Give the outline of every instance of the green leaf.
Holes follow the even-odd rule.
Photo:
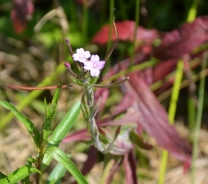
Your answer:
[[[61,88],[57,88],[59,89],[56,89],[51,105],[47,108],[46,106],[46,111],[44,120],[43,125],[43,137],[45,141],[51,133],[52,132],[51,129],[51,125],[53,120],[56,113],[56,109],[58,104],[59,95],[60,95]],[[59,85],[61,85],[60,83]]]
[[[6,101],[1,101],[0,99],[0,105],[1,105],[12,112],[24,125],[32,137],[37,147],[39,148],[40,142],[40,134],[37,128],[35,128],[34,124],[25,116],[14,107],[13,105]]]
[[[24,166],[16,170],[10,174],[5,178],[0,180],[0,184],[14,184],[23,179],[32,173],[35,173],[36,172],[40,174],[41,172],[37,169],[35,167],[27,166],[28,165]]]
[[[54,169],[53,169],[48,178],[46,184],[51,184],[49,183],[54,182],[54,184],[58,184],[61,183],[61,179],[64,177],[66,170],[66,169],[62,164],[58,163]]]
[[[87,184],[87,182],[84,177],[80,171],[74,164],[67,156],[67,154],[63,152],[63,151],[58,148],[53,146],[54,147],[50,147],[46,149],[46,153],[48,154],[64,166],[72,175],[79,184]]]
[[[132,142],[139,146],[141,148],[146,150],[150,150],[154,147],[149,143],[145,142],[145,139],[144,141],[143,137],[136,133],[132,130],[130,133],[129,137],[131,141]]]
[[[54,179],[49,183],[51,184],[55,184],[55,179]]]
[[[6,175],[0,172],[0,180],[7,177]]]
[[[49,140],[49,144],[55,146],[59,146],[60,143],[67,134],[74,124],[80,112],[80,99],[79,101],[75,103],[72,107],[67,113],[55,129],[51,136]],[[49,155],[45,155],[43,161],[43,168],[48,165],[49,165],[50,161],[51,161],[51,157]]]

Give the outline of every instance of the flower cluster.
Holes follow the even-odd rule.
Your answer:
[[[89,51],[84,51],[84,49],[82,48],[78,49],[77,49],[75,54],[72,55],[74,56],[72,56],[74,60],[74,61],[78,61],[84,64],[84,68],[85,70],[89,70],[92,77],[93,76],[99,76],[101,70],[104,66],[105,65],[105,61],[100,61],[100,59],[98,55],[92,55],[92,57]]]

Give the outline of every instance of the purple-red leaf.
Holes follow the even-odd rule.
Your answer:
[[[199,17],[195,19],[195,21],[191,23],[187,23],[183,24],[180,28],[174,30],[168,33],[164,36],[160,45],[156,48],[154,52],[154,56],[159,59],[164,61],[165,60],[173,59],[182,57],[184,54],[188,54],[193,51],[193,49],[199,46],[206,41],[207,41],[208,37],[208,16],[202,16],[204,17]]]
[[[138,123],[147,131],[149,135],[153,137],[157,141],[159,145],[168,150],[174,156],[190,165],[191,161],[191,148],[189,144],[183,139],[180,137],[174,127],[174,126],[170,125],[168,119],[167,114],[152,92],[146,84],[140,79],[139,79],[135,73],[131,73],[133,74],[130,74],[130,82],[129,80],[130,85],[125,85],[128,87],[128,91],[134,94],[135,96],[135,100],[137,100],[137,106],[139,115],[140,113],[140,118],[138,119]]]
[[[137,176],[136,172],[137,164],[136,164],[137,162],[135,156],[133,152],[128,153],[126,156],[125,154],[124,161],[124,166],[126,181],[127,184],[138,184],[137,180]]]
[[[128,40],[133,42],[134,38],[135,22],[126,20],[127,21],[116,22],[116,25],[119,37],[119,40],[126,41]],[[152,43],[159,35],[157,31],[153,29],[154,30],[149,30],[142,27],[138,27],[136,37],[137,41],[141,41],[144,43],[148,45]],[[93,43],[95,43],[103,45],[107,43],[109,39],[109,25],[106,25],[101,28],[101,29],[94,37],[92,40]],[[116,39],[116,36],[113,30],[112,32],[112,40]]]
[[[82,174],[84,175],[88,174],[93,167],[97,161],[97,154],[98,152],[96,148],[92,146],[91,146],[87,154],[88,156],[87,160],[86,161],[83,166],[82,170]]]
[[[77,131],[70,135],[65,137],[62,142],[66,142],[79,141],[90,140],[91,138],[90,134],[89,133],[86,128],[78,131]]]
[[[33,0],[13,0],[13,4],[14,4],[13,10],[12,10],[10,15],[12,20],[13,25],[16,33],[21,33],[26,28],[27,22],[27,18],[28,16],[33,14],[34,8],[33,4]]]

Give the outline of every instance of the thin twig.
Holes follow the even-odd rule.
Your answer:
[[[73,86],[71,84],[58,86],[52,86],[38,87],[32,87],[22,86],[18,86],[10,84],[7,84],[5,85],[13,89],[22,90],[30,91],[37,90],[43,90],[52,89],[63,88],[67,88]]]
[[[66,40],[65,40],[67,45],[72,58],[73,60],[73,51],[71,46],[70,41],[67,37]]]
[[[104,59],[104,61],[107,61],[113,51],[117,45],[119,41],[118,33],[117,30],[115,22],[115,17],[113,21],[114,30],[116,35],[116,40],[115,38],[114,42],[112,46],[106,55]]]

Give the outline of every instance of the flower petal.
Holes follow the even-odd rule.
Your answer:
[[[105,65],[105,61],[100,61],[97,65],[97,69],[102,69]]]
[[[92,55],[91,58],[91,62],[99,61],[100,59],[98,55]]]
[[[78,49],[75,51],[79,54],[84,53],[84,49],[82,48]]]
[[[90,72],[91,76],[99,76],[100,71],[96,69],[91,69]]]
[[[85,70],[91,70],[92,69],[92,65],[90,64],[86,65],[84,67]],[[87,63],[86,61],[84,64]]]
[[[85,55],[86,58],[89,58],[91,55],[89,51],[85,51],[84,55]]]

